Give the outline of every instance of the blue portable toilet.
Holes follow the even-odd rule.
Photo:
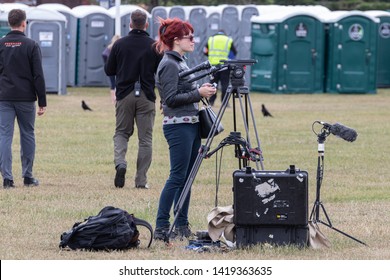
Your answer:
[[[151,12],[151,30],[150,34],[153,39],[157,40],[159,35],[158,32],[160,25],[158,18],[160,18],[164,19],[168,18],[170,8],[168,7],[161,6],[157,6],[153,8]]]
[[[187,18],[188,17],[186,11],[186,7],[184,6],[177,6],[179,5],[170,7],[168,15],[169,18],[178,18],[185,21]]]
[[[207,34],[208,25],[207,24],[207,10],[206,12],[207,7],[203,6],[190,6],[185,8],[187,9],[186,13],[188,16],[188,21],[193,25],[194,29],[194,36],[195,48],[192,53],[187,54],[188,58],[188,64],[190,68],[195,66],[207,60],[207,57],[203,54],[203,49],[206,44],[208,39]]]
[[[70,8],[62,4],[54,3],[48,3],[46,4],[42,4],[36,7],[46,9],[59,12],[65,16],[67,20],[67,23],[65,29],[65,46],[66,50],[65,55],[65,61],[67,81],[67,86],[75,86],[76,57],[77,30],[77,19]]]
[[[105,8],[94,5],[81,5],[73,8],[72,11],[78,19],[76,66],[76,86],[108,86],[109,82],[104,71],[104,62],[102,58],[102,53],[111,41],[114,34],[114,20],[109,12]]]
[[[253,58],[259,61],[251,67],[251,90],[276,93],[316,93],[323,92],[324,64],[324,56],[325,36],[324,25],[320,18],[315,14],[303,11],[295,11],[283,10],[282,12],[276,13],[271,13],[252,17],[252,44],[251,49]]]
[[[376,76],[377,48],[379,19],[360,11],[335,11],[325,15],[324,20],[328,24],[326,44],[327,55],[326,74],[326,92],[333,93],[376,93]]]
[[[217,33],[221,27],[221,11],[220,7],[216,6],[208,6],[206,12],[207,10],[207,16],[206,14],[207,20],[207,27],[208,25],[207,32],[207,38]]]
[[[379,19],[380,21],[377,35],[378,39],[377,56],[377,87],[386,88],[390,87],[390,12],[384,11],[372,10],[370,11],[364,11],[369,15]]]
[[[120,26],[120,36],[122,37],[127,36],[130,30],[130,21],[132,12],[138,9],[144,11],[147,15],[147,20],[149,24],[149,26],[147,30],[146,30],[150,35],[151,25],[151,15],[149,12],[142,8],[136,5],[121,5],[119,6]],[[115,19],[116,17],[116,7],[114,6],[107,11],[111,14],[111,18]]]
[[[44,75],[45,77],[46,91],[61,94],[66,94],[67,79],[66,66],[66,47],[65,49],[66,41],[65,29],[67,21],[65,16],[59,12],[38,8],[31,8],[26,11],[26,15],[29,22],[26,31],[26,35],[37,42],[40,47],[42,55],[42,63]]]
[[[251,27],[251,18],[254,16],[258,16],[259,14],[258,8],[254,5],[243,5],[237,6],[239,13],[240,18],[239,33],[238,42],[236,43],[237,53],[237,59],[251,59],[251,46],[252,42]],[[250,79],[251,67],[249,64],[246,68],[245,79],[248,86],[250,85]]]

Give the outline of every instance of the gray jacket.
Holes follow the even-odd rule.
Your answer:
[[[187,82],[196,75],[192,74],[179,79],[179,72],[189,69],[184,59],[180,55],[180,54],[174,51],[166,51],[157,69],[156,82],[157,88],[158,88],[162,104],[163,112],[164,116],[174,116],[178,117],[187,116],[193,116],[198,114],[198,103],[201,99],[196,82]]]

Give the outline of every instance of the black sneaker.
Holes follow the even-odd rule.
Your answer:
[[[34,178],[24,177],[24,186],[29,187],[35,186],[39,186],[39,182],[38,180]]]
[[[9,179],[4,179],[3,181],[3,185],[4,189],[15,188],[14,181]]]
[[[182,226],[177,226],[175,229],[175,234],[182,239],[183,238],[189,238],[193,236],[195,236],[194,235],[191,230],[189,224]]]
[[[167,227],[157,227],[154,232],[154,239],[157,240],[165,241],[169,230],[169,226]]]
[[[122,166],[118,166],[116,169],[116,174],[114,182],[115,187],[119,188],[123,188],[125,184],[125,181],[126,167]]]

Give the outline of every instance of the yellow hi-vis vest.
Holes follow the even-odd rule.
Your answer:
[[[223,34],[218,34],[214,36],[213,36],[208,39],[208,58],[211,65],[215,65],[220,64],[220,60],[227,60],[228,58],[229,53],[233,40],[229,37]]]

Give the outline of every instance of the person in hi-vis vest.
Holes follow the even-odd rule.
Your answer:
[[[227,36],[223,30],[219,30],[217,34],[210,36],[206,45],[204,49],[204,54],[207,55],[211,65],[219,65],[221,60],[234,59],[237,53],[235,46],[231,37]],[[223,101],[225,94],[229,84],[229,76],[230,72],[227,68],[226,70],[219,72],[215,73],[212,80],[209,82],[218,84],[220,81],[221,87],[221,102]],[[209,99],[211,105],[214,105],[216,94]]]

